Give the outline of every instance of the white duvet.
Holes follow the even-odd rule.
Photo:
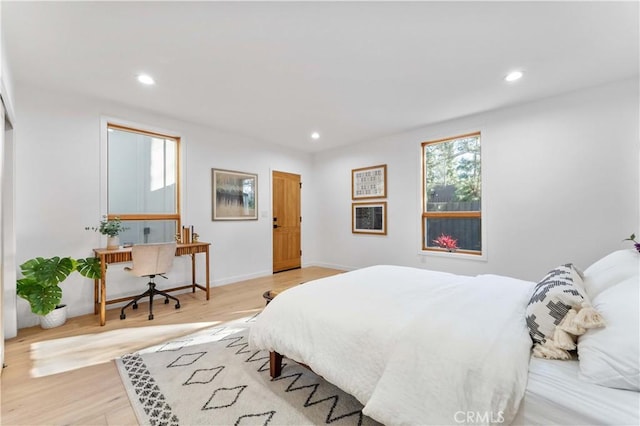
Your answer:
[[[514,416],[525,390],[531,341],[525,324],[525,308],[535,283],[494,275],[470,277],[406,267],[374,266],[314,281],[290,289],[278,295],[264,310],[250,330],[249,342],[253,347],[278,352],[296,361],[309,365],[315,372],[357,398],[364,406],[363,412],[378,421],[387,424],[472,424],[509,423]]]

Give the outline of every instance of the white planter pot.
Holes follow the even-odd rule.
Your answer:
[[[117,236],[113,236],[115,237],[108,237],[107,240],[107,250],[115,250],[119,249],[119,237]]]
[[[55,309],[47,315],[40,317],[40,322],[41,328],[46,329],[54,328],[62,325],[66,322],[67,316],[67,309],[68,309],[66,305],[62,305],[61,307]]]

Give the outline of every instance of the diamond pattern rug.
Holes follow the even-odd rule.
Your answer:
[[[281,376],[272,381],[269,374],[269,352],[250,349],[247,341],[252,319],[243,319],[211,328],[152,347],[117,359],[116,363],[130,400],[141,425],[315,425],[322,424],[351,425],[373,425],[378,424],[361,413],[362,406],[357,400],[295,362],[285,359]]]

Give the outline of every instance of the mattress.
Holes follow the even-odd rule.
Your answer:
[[[640,393],[632,391],[609,388],[589,383],[579,378],[579,366],[577,360],[563,361],[532,358],[529,367],[529,376],[525,395],[513,424],[518,425],[630,425],[640,425]]]

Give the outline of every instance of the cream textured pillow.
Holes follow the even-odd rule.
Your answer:
[[[584,334],[587,328],[600,327],[604,325],[602,318],[591,306],[583,285],[581,274],[572,264],[566,264],[551,270],[536,286],[526,309],[526,319],[530,335],[534,343],[533,356],[552,359],[569,359],[571,355],[566,351],[575,349],[576,336]]]
[[[603,291],[593,299],[594,307],[600,312],[607,322],[606,328],[590,330],[578,339],[578,352],[581,377],[585,380],[602,386],[639,391],[640,387],[640,316],[639,312],[640,296],[640,283],[637,276],[628,279]]]
[[[584,271],[584,283],[587,294],[593,300],[603,291],[631,277],[635,277],[640,280],[640,255],[633,249],[626,249],[613,252],[606,256],[595,262]]]

